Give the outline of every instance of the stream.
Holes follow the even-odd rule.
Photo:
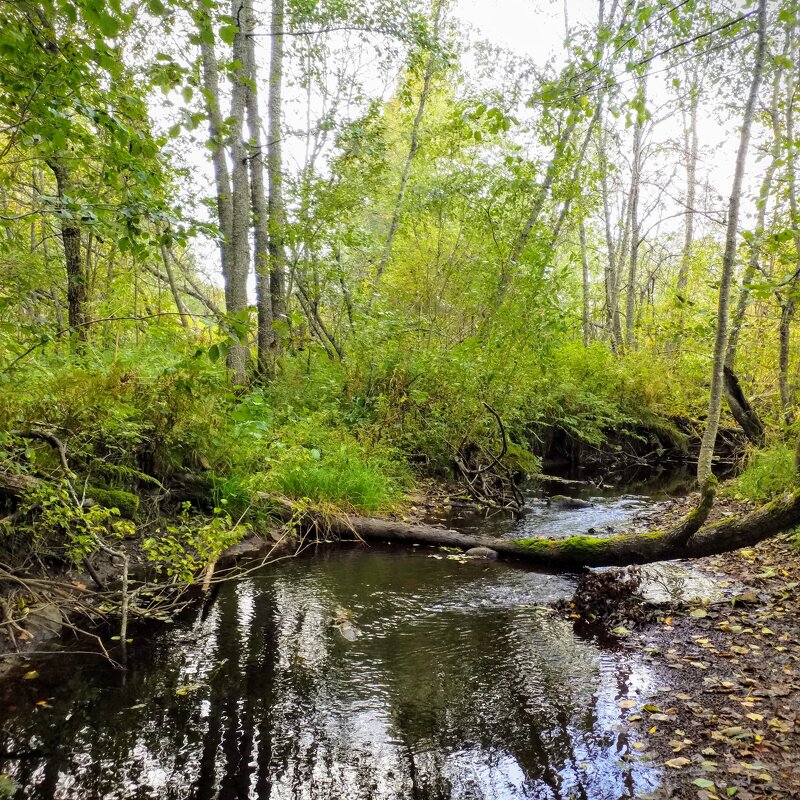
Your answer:
[[[221,587],[214,600],[169,626],[137,633],[125,676],[97,657],[68,651],[33,662],[34,677],[0,686],[0,770],[18,785],[17,798],[218,798],[426,800],[522,798],[604,800],[641,797],[660,785],[660,772],[630,746],[619,699],[646,696],[658,687],[641,657],[597,633],[581,635],[546,604],[572,594],[574,577],[545,574],[501,563],[455,559],[430,548],[372,547],[320,547],[315,553],[268,567]],[[657,486],[623,490],[580,490],[594,505],[579,509],[546,506],[533,494],[530,513],[514,523],[501,515],[480,520],[467,514],[451,522],[498,535],[562,535],[617,525],[644,511],[656,513],[666,496]],[[656,580],[666,590],[707,591],[703,578],[688,573]]]

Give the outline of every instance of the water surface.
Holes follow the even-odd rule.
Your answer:
[[[16,778],[20,798],[281,798],[329,799],[574,798],[601,800],[640,797],[658,783],[658,773],[630,749],[618,698],[646,694],[652,687],[647,669],[634,656],[575,634],[571,624],[542,605],[573,590],[573,580],[487,562],[459,563],[429,549],[321,549],[316,555],[270,567],[246,579],[224,585],[211,606],[135,645],[127,679],[97,661],[62,655],[37,666],[41,677],[12,686],[1,704],[0,769]],[[334,623],[343,619],[356,641],[349,641]]]

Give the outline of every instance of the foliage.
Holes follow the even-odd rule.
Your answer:
[[[141,7],[62,1],[5,4],[0,11],[3,90],[0,94],[0,430],[36,425],[64,438],[70,470],[83,485],[141,494],[149,514],[176,473],[204,473],[214,480],[217,506],[239,515],[260,491],[371,514],[395,508],[418,475],[453,476],[456,454],[505,454],[503,467],[519,474],[536,472],[553,441],[602,448],[619,433],[657,432],[683,446],[675,424],[698,431],[705,416],[723,249],[714,209],[688,191],[713,180],[711,173],[690,176],[692,114],[717,118],[725,129],[752,71],[754,13],[738,15],[715,0],[664,8],[652,0],[614,5],[612,17],[570,26],[563,59],[528,58],[470,40],[447,4],[392,0],[287,3],[284,60],[270,77],[266,127],[286,133],[266,145],[267,188],[257,185],[258,163],[244,118],[261,114],[256,66],[241,59],[251,8],[152,0]],[[767,7],[770,57],[753,135],[752,174],[771,178],[757,205],[770,212],[744,224],[739,259],[754,265],[741,287],[741,331],[732,364],[774,442],[782,439],[794,417],[798,232],[796,172],[796,3],[783,0]],[[58,489],[49,512],[53,535],[79,561],[111,523],[98,508],[52,517],[64,503]],[[49,445],[5,435],[0,443],[0,466],[62,484],[64,468]],[[754,458],[737,491],[748,497],[766,496],[789,477],[780,447]],[[152,549],[182,573],[185,552],[200,560],[214,547],[186,539],[195,522],[183,521]],[[227,177],[215,175],[216,198],[193,175],[201,158],[238,175],[236,230],[224,224]],[[266,226],[270,277],[258,273],[261,309],[250,307],[251,247]],[[220,247],[223,283],[201,271],[211,245]],[[277,143],[304,138],[301,163],[280,159]],[[257,372],[242,351],[266,344]],[[234,384],[224,362],[242,354]],[[652,94],[664,98],[668,114],[652,108]],[[637,130],[648,146],[633,154]],[[268,219],[249,207],[261,199]],[[197,133],[209,125],[205,151]],[[695,173],[711,159],[696,157]]]
[[[27,493],[21,506],[21,510],[30,514],[31,522],[15,531],[15,537],[25,537],[28,550],[37,558],[60,558],[75,566],[82,566],[86,558],[99,550],[102,543],[106,539],[119,539],[134,532],[134,525],[129,521],[120,519],[118,509],[96,505],[85,507],[77,505],[71,492],[63,485],[52,486],[42,483]]]
[[[783,493],[797,488],[798,480],[794,449],[783,443],[777,443],[765,449],[753,451],[750,455],[745,469],[738,475],[727,490],[735,497],[753,502],[765,502]]]
[[[241,539],[244,529],[233,521],[230,515],[218,508],[210,519],[193,517],[190,512],[191,504],[185,503],[179,516],[156,535],[145,538],[142,542],[142,548],[147,558],[156,565],[157,571],[180,582],[191,583],[202,567],[215,561],[221,553]]]

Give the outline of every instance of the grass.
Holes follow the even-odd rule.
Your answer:
[[[762,450],[754,451],[750,456],[745,470],[733,480],[727,491],[736,498],[755,502],[765,502],[784,492],[797,488],[798,481],[794,449],[781,442]]]

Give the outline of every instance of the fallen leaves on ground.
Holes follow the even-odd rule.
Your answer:
[[[626,646],[638,647],[659,681],[664,683],[651,696],[633,704],[624,699],[618,703],[638,741],[637,751],[645,750],[652,763],[663,765],[663,787],[652,797],[754,800],[758,798],[800,798],[800,579],[800,549],[788,538],[766,541],[757,547],[693,562],[715,573],[732,588],[727,602],[673,610],[635,637],[625,637]]]

